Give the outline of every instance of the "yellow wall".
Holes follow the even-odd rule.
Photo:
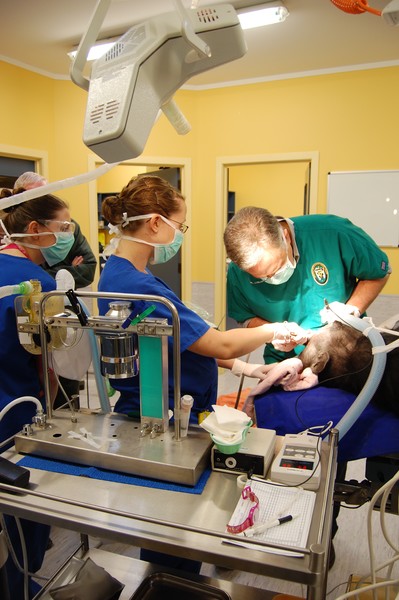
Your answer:
[[[327,175],[329,171],[399,169],[399,155],[397,149],[399,126],[396,116],[399,99],[399,67],[340,73],[199,91],[181,90],[176,95],[176,100],[193,127],[188,136],[178,136],[163,115],[154,126],[142,157],[145,163],[145,156],[188,157],[192,162],[192,280],[197,281],[213,281],[215,246],[221,243],[220,232],[215,232],[215,207],[221,202],[216,196],[216,161],[218,157],[312,151],[319,151],[319,182],[317,212],[325,212],[327,203]],[[49,152],[49,180],[61,179],[87,171],[89,156],[95,156],[81,142],[87,93],[68,81],[51,80],[16,67],[0,62],[2,131],[1,144],[37,148]],[[74,217],[80,222],[85,233],[89,230],[88,185],[63,190],[63,195],[70,203]],[[395,272],[383,293],[399,294],[399,249],[386,249]]]
[[[235,211],[250,205],[266,208],[274,215],[285,215],[296,216],[304,213],[304,188],[306,180],[306,173],[308,166],[308,162],[291,162],[289,163],[269,163],[257,165],[241,165],[229,167],[229,190],[235,191]]]

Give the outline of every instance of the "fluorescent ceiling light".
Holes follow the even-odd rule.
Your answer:
[[[236,10],[242,29],[249,29],[282,22],[287,18],[289,12],[282,2],[279,1],[275,2],[271,2]],[[104,55],[114,44],[118,38],[103,40],[105,41],[97,43],[90,48],[87,60],[92,61],[97,59]],[[67,54],[73,60],[77,53],[77,48]]]
[[[90,48],[87,59],[88,61],[92,61],[97,59],[104,55],[114,45],[117,38],[113,40],[103,40],[105,41],[100,43],[96,44]],[[76,50],[69,52],[68,55],[72,59],[74,59],[77,53],[77,48]]]
[[[286,19],[289,14],[287,9],[282,2],[272,2],[270,3],[263,4],[243,9],[237,10],[238,17],[240,21],[242,29],[249,29],[282,22]]]

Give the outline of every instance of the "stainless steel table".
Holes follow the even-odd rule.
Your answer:
[[[329,443],[323,443],[321,452],[322,480],[317,495],[307,548],[302,559],[269,553],[257,550],[258,542],[253,542],[253,549],[223,544],[220,540],[226,538],[225,527],[237,503],[240,492],[236,483],[236,477],[231,474],[212,472],[203,492],[199,495],[135,486],[31,469],[30,489],[17,494],[14,489],[0,483],[0,512],[123,543],[197,560],[224,567],[272,577],[306,585],[308,600],[322,600],[325,596],[328,568],[327,564],[331,530],[334,482],[336,469],[337,436],[334,430],[330,435]],[[23,457],[10,449],[4,456],[16,462]],[[247,588],[247,598],[250,599],[250,588]],[[264,598],[270,598],[266,591]],[[254,597],[259,597],[259,589]]]

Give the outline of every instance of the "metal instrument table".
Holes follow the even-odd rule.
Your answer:
[[[0,512],[79,532],[88,535],[201,561],[231,569],[235,569],[307,585],[307,600],[322,600],[325,596],[328,567],[328,555],[331,533],[334,482],[336,470],[337,434],[333,430],[328,443],[323,442],[321,451],[322,479],[317,495],[307,547],[302,558],[284,556],[256,550],[257,541],[252,549],[222,544],[221,539],[226,538],[225,527],[237,503],[240,492],[233,474],[212,472],[202,494],[198,495],[104,481],[32,469],[29,490],[15,493],[15,489],[0,483]],[[246,598],[270,598],[270,592],[259,595],[260,589],[246,587]],[[3,455],[15,463],[23,457],[10,449]]]

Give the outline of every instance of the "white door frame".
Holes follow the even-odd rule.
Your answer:
[[[216,157],[216,198],[215,229],[216,233],[215,248],[215,300],[214,323],[221,323],[220,327],[224,329],[226,306],[226,255],[223,240],[223,233],[227,223],[228,167],[253,164],[272,163],[309,162],[311,167],[310,178],[310,192],[309,213],[317,213],[318,174],[319,170],[319,152],[315,151],[289,153],[233,156]]]
[[[181,180],[182,192],[185,197],[188,210],[186,221],[189,228],[185,236],[181,251],[182,261],[181,286],[182,300],[185,302],[191,300],[192,290],[191,251],[191,213],[190,209],[191,205],[192,190],[191,181],[191,159],[178,157],[141,157],[121,162],[120,165],[144,166],[142,167],[152,166],[156,167],[163,166],[180,168],[181,172]],[[98,228],[97,205],[97,180],[89,182],[89,196],[90,244],[98,260]],[[88,156],[88,170],[90,171],[105,163],[97,157]],[[94,282],[97,288],[98,280]]]

